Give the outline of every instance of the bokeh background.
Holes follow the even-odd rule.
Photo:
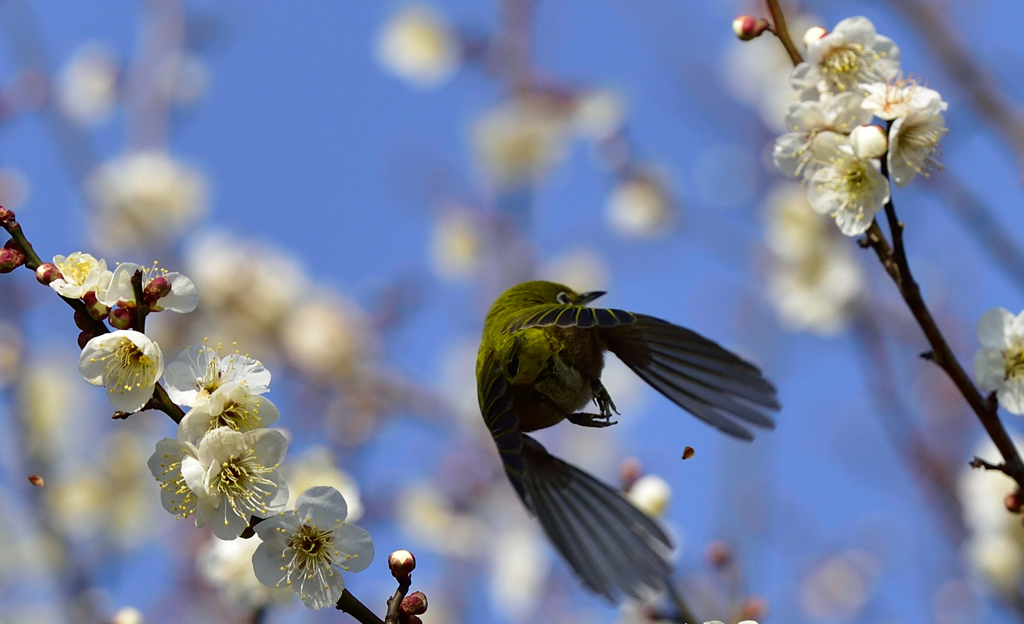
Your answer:
[[[43,259],[80,250],[114,261],[153,262],[193,277],[202,300],[195,314],[153,317],[149,328],[168,356],[205,339],[262,359],[274,375],[270,393],[292,442],[287,462],[292,490],[319,483],[338,486],[375,542],[378,559],[366,572],[345,577],[349,590],[380,613],[394,586],[384,562],[389,551],[406,547],[418,556],[413,585],[431,600],[424,622],[672,622],[671,603],[613,606],[581,589],[508,488],[476,408],[474,362],[483,316],[494,297],[511,284],[536,276],[609,292],[603,303],[659,316],[698,330],[760,364],[781,390],[779,427],[750,444],[735,443],[684,414],[612,360],[604,378],[622,413],[619,426],[597,432],[562,424],[540,437],[556,453],[625,488],[677,536],[677,589],[701,619],[789,624],[812,622],[970,624],[1024,621],[1024,528],[1001,507],[1011,482],[1000,475],[969,473],[968,459],[986,451],[981,428],[941,371],[917,356],[927,345],[874,257],[811,212],[801,189],[772,170],[769,151],[790,99],[788,58],[771,36],[741,44],[729,25],[739,13],[765,14],[762,4],[717,0],[536,0],[396,2],[114,1],[81,3],[4,0],[0,5],[0,203],[13,209]],[[156,412],[112,422],[103,394],[80,380],[71,312],[25,270],[0,280],[0,623],[70,622],[309,622],[349,621],[343,613],[307,611],[290,593],[271,594],[252,580],[247,561],[256,540],[225,543],[165,513],[145,463],[158,439],[174,434],[173,422]],[[913,267],[935,315],[965,365],[974,357],[976,320],[990,307],[1024,308],[1024,228],[1020,162],[1024,152],[1021,11],[1013,2],[894,0],[785,4],[796,38],[809,26],[865,14],[901,48],[904,72],[918,76],[949,102],[942,171],[895,193]]]

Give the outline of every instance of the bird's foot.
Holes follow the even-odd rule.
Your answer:
[[[585,427],[602,428],[618,424],[617,421],[613,421],[610,414],[575,413],[567,416],[567,418],[571,423]]]
[[[609,394],[598,379],[592,380],[593,394],[593,401],[598,407],[603,418],[610,420],[613,413],[617,415],[619,414],[614,403]]]

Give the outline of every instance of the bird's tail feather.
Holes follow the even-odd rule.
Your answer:
[[[672,550],[670,539],[654,521],[624,498],[620,493],[581,470],[547,453],[543,446],[528,436],[524,436],[525,442],[523,449],[525,464],[522,482],[526,494],[524,501],[538,519],[552,543],[578,576],[588,587],[615,602],[622,593],[637,598],[663,589],[673,570],[668,558]]]

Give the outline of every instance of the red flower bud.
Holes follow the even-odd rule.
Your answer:
[[[24,264],[25,260],[25,254],[15,243],[15,246],[6,246],[0,252],[0,274],[9,273]],[[12,241],[8,241],[10,244]]]
[[[36,277],[38,282],[44,285],[48,285],[57,279],[63,277],[60,271],[53,263],[42,263],[36,270]]]
[[[108,314],[108,320],[111,326],[117,329],[129,329],[134,321],[134,314],[130,311],[124,308],[112,308]]]
[[[1013,513],[1020,513],[1024,507],[1024,501],[1018,493],[1010,493],[1005,497],[1004,502],[1005,505],[1008,510]]]
[[[0,227],[6,228],[11,226],[16,223],[15,216],[14,212],[0,206]]]
[[[401,603],[400,608],[403,612],[412,615],[418,615],[424,613],[427,609],[427,601],[426,597],[422,592],[416,591],[404,598]]]
[[[84,349],[87,343],[93,338],[99,335],[101,333],[91,330],[83,330],[78,337],[78,344],[81,349]]]
[[[110,308],[98,301],[95,291],[88,291],[83,295],[82,299],[90,316],[96,320],[101,320],[107,317]]]
[[[415,569],[416,563],[413,554],[406,550],[398,550],[391,553],[388,559],[388,565],[392,573],[395,578],[401,580],[407,577]]]
[[[721,568],[730,564],[732,560],[732,554],[731,550],[727,544],[721,541],[713,541],[708,546],[706,552],[706,557],[708,561],[712,566]]]
[[[143,294],[146,303],[150,304],[154,303],[161,298],[167,296],[171,291],[171,283],[163,276],[158,276],[151,281],[144,289]]]
[[[746,41],[751,40],[761,35],[768,28],[768,24],[766,20],[755,18],[749,15],[743,15],[734,19],[732,24],[734,32],[739,39]]]
[[[760,621],[767,615],[768,609],[768,603],[764,598],[758,595],[750,595],[743,600],[740,607],[740,617],[746,620],[751,620]]]

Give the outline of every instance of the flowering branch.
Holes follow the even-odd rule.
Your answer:
[[[347,589],[345,589],[337,603],[336,608],[341,611],[347,613],[362,624],[384,624],[384,622],[377,616]]]
[[[849,18],[836,26],[837,34],[830,34],[823,29],[808,44],[810,63],[790,52],[795,68],[792,78],[795,87],[814,88],[832,96],[823,104],[803,102],[786,118],[789,125],[798,131],[782,136],[775,145],[775,162],[784,173],[803,175],[810,183],[809,197],[815,209],[832,215],[845,235],[866,235],[860,244],[873,249],[927,338],[932,349],[922,356],[935,362],[944,370],[970,406],[1001,453],[1004,461],[998,468],[1024,489],[1024,462],[999,418],[995,395],[986,399],[964,371],[925,303],[910,268],[903,238],[904,225],[897,217],[892,199],[892,185],[905,186],[927,165],[939,138],[946,132],[941,112],[947,107],[938,94],[911,81],[893,81],[899,69],[898,49],[890,39],[877,35],[872,24],[864,18]],[[800,113],[819,105],[825,113],[823,126],[807,125]],[[892,236],[892,247],[873,216],[883,206]],[[866,111],[888,121],[885,129],[867,125],[858,117]],[[789,52],[793,42],[785,30],[775,32]],[[782,16],[777,0],[766,0],[775,20]],[[901,140],[910,146],[899,144],[901,131],[909,134]],[[871,164],[876,157],[880,163],[879,171]],[[859,43],[847,46],[852,39]]]

